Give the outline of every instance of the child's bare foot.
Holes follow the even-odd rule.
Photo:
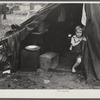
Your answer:
[[[74,67],[72,69],[73,74],[74,73],[76,72],[76,71]]]

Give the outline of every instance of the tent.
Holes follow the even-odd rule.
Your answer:
[[[79,4],[61,4],[63,5],[57,4],[49,4],[49,7],[48,5],[46,9],[45,7],[45,10],[40,11],[40,14],[39,12],[34,16],[20,25],[23,27],[28,24],[30,25],[27,25],[31,28],[33,28],[33,24],[37,21],[39,21],[39,23],[45,24],[44,28],[48,29],[47,41],[44,43],[47,43],[46,47],[47,45],[48,47],[46,48],[50,49],[54,48],[56,50],[53,50],[60,53],[64,52],[64,51],[66,47],[67,39],[67,34],[71,32],[71,34],[74,34],[74,29],[76,25],[81,24],[82,8],[82,4],[78,5]],[[32,20],[34,20],[33,22],[32,24]],[[36,16],[36,21],[35,19]],[[39,30],[41,30],[40,28]],[[51,44],[51,48],[50,46]],[[39,24],[38,25],[39,27]]]
[[[100,14],[100,5],[98,4],[86,4],[86,15],[87,19],[85,33],[88,39],[87,44],[85,50],[84,64],[85,70],[87,74],[87,78],[91,78],[90,77],[94,79],[96,78],[96,79],[100,80],[100,71],[99,73],[100,69],[100,53],[99,51],[100,47],[99,42],[100,44],[100,33],[99,35],[100,29],[100,23],[99,25],[100,21],[100,16],[99,18]]]
[[[21,27],[22,29],[14,34],[15,35],[8,37],[11,38],[15,36],[19,37],[14,41],[20,41],[15,43],[20,44],[15,46],[17,46],[17,49],[13,49],[19,53],[18,51],[20,46],[21,41],[22,41],[29,35],[32,30],[38,30],[36,29],[43,21],[47,22],[45,23],[47,28],[50,25],[46,24],[49,23],[53,28],[53,33],[51,28],[51,36],[49,33],[49,37],[52,37],[51,39],[51,43],[53,41],[52,38],[53,38],[54,35],[54,39],[55,37],[57,43],[56,45],[60,44],[60,47],[63,43],[64,46],[65,44],[64,44],[66,40],[64,39],[66,34],[65,33],[63,34],[57,34],[63,32],[66,30],[68,34],[71,31],[72,34],[74,34],[73,29],[74,29],[76,25],[81,24],[82,10],[82,8],[83,4],[55,4],[51,3],[53,4],[49,4],[45,7],[39,11],[33,16],[23,23],[22,22]],[[99,51],[100,47],[99,42],[100,44],[100,34],[99,36],[100,28],[100,5],[98,4],[85,4],[86,17],[87,21],[86,22],[86,26],[84,32],[87,38],[87,42],[85,46],[84,56],[83,63],[85,70],[88,81],[89,80],[93,79],[92,80],[96,79],[100,80],[100,53]],[[64,22],[66,19],[66,23],[62,23],[62,18]],[[61,45],[60,43],[61,41],[62,39],[63,41]],[[63,45],[62,50],[64,50],[65,49]],[[65,11],[66,15],[64,15],[63,11],[64,13]],[[59,45],[57,48],[58,51],[59,47]],[[58,21],[60,23],[55,23]],[[67,31],[66,29],[67,26]],[[62,12],[63,14],[61,14]],[[58,30],[60,31],[57,31]]]

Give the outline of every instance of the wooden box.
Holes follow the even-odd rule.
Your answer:
[[[56,68],[58,66],[59,62],[59,55],[56,53],[52,52],[48,52],[46,53],[45,53],[41,55],[40,56],[40,68],[46,71],[50,68]]]

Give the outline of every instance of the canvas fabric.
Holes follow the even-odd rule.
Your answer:
[[[97,79],[100,80],[100,5],[98,4],[86,4],[86,14],[87,20],[86,27],[84,33],[86,35],[87,39],[86,48],[85,47],[84,58],[84,64],[85,70],[87,77],[88,80],[91,81],[89,80],[93,80]]]

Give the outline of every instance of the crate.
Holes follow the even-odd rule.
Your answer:
[[[50,68],[56,68],[58,66],[59,62],[59,54],[52,52],[47,52],[41,55],[40,56],[40,68],[46,71]]]

